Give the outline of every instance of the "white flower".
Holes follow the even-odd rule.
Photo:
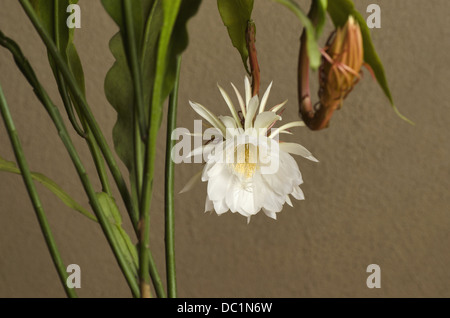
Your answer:
[[[215,138],[205,145],[192,151],[190,155],[203,154],[205,158],[206,163],[202,171],[196,176],[204,182],[208,182],[205,212],[214,210],[219,215],[228,211],[237,212],[247,217],[249,222],[251,216],[256,214],[262,209],[268,217],[276,219],[276,213],[281,211],[285,202],[292,206],[289,194],[298,200],[304,200],[304,195],[299,186],[303,183],[302,177],[296,162],[290,153],[302,156],[313,161],[317,161],[308,150],[299,144],[278,142],[279,133],[290,133],[287,129],[305,125],[302,121],[291,122],[278,128],[272,128],[281,118],[278,113],[286,103],[286,101],[267,111],[265,109],[272,83],[268,87],[260,102],[257,95],[251,97],[251,89],[249,79],[245,77],[245,102],[235,86],[231,84],[235,91],[241,110],[237,112],[228,94],[219,86],[220,91],[231,112],[232,117],[228,116],[221,116],[217,117],[205,107],[195,102],[189,102],[193,109],[216,129],[220,138]],[[194,177],[181,192],[189,190],[194,185]]]

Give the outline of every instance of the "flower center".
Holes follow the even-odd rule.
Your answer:
[[[235,172],[241,175],[247,179],[252,177],[257,169],[258,168],[257,161],[258,148],[256,146],[249,144],[245,144],[235,148],[235,163],[232,165]]]

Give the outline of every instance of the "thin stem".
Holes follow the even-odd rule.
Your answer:
[[[64,80],[58,68],[55,65],[54,73],[55,77],[61,97],[69,119],[74,129],[81,137],[86,139],[94,162],[102,185],[102,191],[110,195],[111,195],[111,191],[105,167],[104,161],[99,150],[98,146],[85,121],[80,116],[80,112],[76,104],[73,105],[68,93]],[[59,0],[54,0],[54,39],[57,50],[61,53],[62,50],[59,35]],[[73,106],[75,106],[76,111],[81,121],[83,128],[80,127],[73,111]]]
[[[112,194],[105,165],[104,161],[97,143],[90,130],[86,125],[86,130],[87,136],[86,140],[95,165],[102,187],[102,191],[106,193],[112,197]]]
[[[79,87],[73,75],[70,71],[61,55],[52,40],[39,20],[33,8],[28,0],[19,0],[25,12],[31,21],[47,48],[64,78],[76,102],[80,108],[82,114],[91,130],[92,133],[95,138],[117,185],[129,215],[133,223],[137,224],[138,220],[138,215],[137,208],[133,203],[124,179],[122,175],[115,159],[107,143],[105,138],[96,121],[86,101],[83,93]]]
[[[133,19],[131,3],[132,0],[122,0],[123,15],[125,26],[126,36],[123,37],[126,41],[127,54],[129,66],[133,82],[134,95],[137,114],[137,121],[139,122],[140,134],[144,141],[147,133],[146,128],[147,124],[144,114],[143,92],[142,83],[142,78],[139,58],[135,32],[134,27],[135,24]]]
[[[177,68],[174,88],[169,97],[169,103],[167,124],[165,170],[165,239],[166,261],[166,270],[167,282],[168,298],[177,298],[176,277],[175,248],[175,226],[174,203],[174,163],[171,156],[171,152],[175,142],[172,138],[172,131],[176,128],[177,108],[179,81],[181,62],[181,56],[179,56],[177,60]]]
[[[36,95],[42,103],[50,116],[67,151],[76,169],[94,212],[98,220],[110,246],[134,296],[139,297],[139,289],[132,270],[129,263],[122,254],[114,236],[110,222],[105,216],[101,207],[94,189],[78,154],[68,133],[66,127],[57,107],[53,103],[37,78],[34,71],[15,42],[7,38],[0,32],[0,44],[9,49],[13,55],[16,62],[20,69],[34,89]]]
[[[36,215],[54,264],[56,268],[61,282],[68,297],[76,299],[77,295],[73,288],[69,288],[67,284],[67,273],[54,239],[34,183],[22,147],[11,115],[1,86],[0,84],[0,109],[15,155],[22,176],[35,211]]]
[[[137,206],[132,202],[131,197],[125,182],[116,162],[97,123],[94,118],[88,105],[77,83],[51,39],[43,27],[30,4],[27,0],[19,0],[27,15],[30,19],[41,38],[45,44],[50,54],[59,68],[75,100],[78,104],[99,146],[118,188],[132,223],[134,229],[139,238],[139,220]],[[152,280],[159,297],[165,297],[164,290],[158,273],[149,250],[147,259],[149,263]],[[15,60],[24,74],[29,73],[29,68],[25,67],[19,55],[19,61]],[[17,45],[7,48],[13,53],[15,59],[17,59]],[[0,35],[0,43],[4,40]],[[147,188],[151,193],[151,186]],[[40,96],[37,97],[43,102]]]

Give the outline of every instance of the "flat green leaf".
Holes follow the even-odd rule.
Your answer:
[[[239,52],[247,72],[249,72],[248,68],[247,61],[249,55],[246,42],[246,31],[248,23],[251,19],[252,9],[253,11],[254,0],[217,0],[218,9],[224,24],[227,27],[228,33],[233,45]]]
[[[112,228],[113,236],[117,243],[122,254],[126,259],[131,267],[135,276],[137,277],[138,261],[138,255],[136,247],[132,242],[130,238],[122,226],[122,218],[119,211],[114,198],[103,192],[101,192],[96,194],[100,205],[106,217],[110,222],[113,226]]]
[[[50,179],[44,175],[40,173],[33,172],[31,173],[33,180],[37,181],[43,185],[57,196],[65,205],[74,210],[79,212],[85,216],[92,220],[97,221],[96,217],[89,212],[85,209],[65,192],[60,186]],[[0,157],[0,171],[12,173],[20,175],[21,172],[14,162],[8,161]]]
[[[126,31],[122,14],[122,0],[102,0],[102,5],[119,27],[119,32],[113,36],[109,44],[110,50],[116,60],[106,76],[104,86],[105,94],[109,102],[117,112],[117,120],[113,130],[113,139],[116,152],[127,168],[129,172],[133,196],[136,200],[134,149],[134,139],[133,110],[135,106],[134,88],[128,61],[126,46],[123,41],[126,37]],[[150,106],[150,98],[153,85],[157,41],[162,22],[161,5],[159,0],[136,0],[131,2],[134,23],[134,34],[141,35],[134,38],[139,41],[134,45],[141,50],[140,55],[142,66],[141,72],[143,80],[144,94],[144,117],[148,117]]]
[[[84,74],[80,60],[74,44],[73,45],[74,29],[67,27],[67,19],[70,13],[65,12],[70,4],[77,4],[79,0],[33,0],[31,3],[46,30],[51,36],[61,54],[69,66],[80,88],[85,92]],[[56,78],[57,69],[55,64],[49,54],[49,59],[52,70]]]
[[[135,34],[142,34],[140,42],[135,45],[140,48],[141,70],[143,85],[144,116],[148,119],[150,111],[155,112],[155,116],[152,115],[152,122],[159,128],[162,111],[162,104],[172,89],[174,83],[176,70],[175,65],[176,57],[184,51],[187,46],[188,40],[186,25],[188,19],[196,13],[201,0],[177,1],[145,0],[133,0],[134,12],[139,12],[142,17],[133,17],[140,30],[135,30]],[[117,121],[113,130],[113,137],[115,149],[119,157],[125,164],[129,171],[131,184],[133,188],[133,196],[135,196],[134,181],[135,174],[134,149],[133,143],[134,135],[133,123],[134,89],[123,39],[125,34],[121,30],[110,41],[110,49],[116,61],[105,78],[105,93],[108,100],[117,112]],[[121,16],[121,0],[102,0],[103,7],[118,25],[120,30],[124,28]],[[158,96],[153,96],[158,61],[160,67]],[[158,52],[162,42],[165,47],[157,60]],[[168,21],[172,24],[168,30]],[[161,32],[164,24],[165,31]]]
[[[414,124],[414,123],[401,114],[395,105],[388,84],[382,63],[376,51],[372,41],[369,28],[368,28],[365,20],[359,12],[354,7],[353,1],[349,0],[334,0],[329,2],[327,10],[333,22],[336,27],[342,27],[347,21],[350,14],[359,22],[363,40],[364,60],[372,69],[378,83],[389,100],[396,114],[409,123]]]
[[[302,10],[295,1],[291,0],[273,0],[285,6],[289,9],[295,14],[306,29],[307,39],[307,49],[310,62],[310,66],[314,71],[320,66],[321,60],[321,55],[317,41],[317,35],[320,34],[316,30],[313,24],[306,14]],[[323,8],[324,1],[319,1],[320,5],[320,8]],[[319,23],[324,23],[320,18],[319,19]],[[319,9],[319,13],[321,12]]]
[[[316,1],[318,13],[317,16],[316,35],[316,39],[319,39],[323,31],[326,21],[326,17],[328,2],[327,0],[313,0]]]
[[[162,100],[164,101],[169,95],[173,88],[176,76],[177,57],[188,47],[188,35],[187,24],[190,18],[192,18],[197,12],[201,3],[201,0],[191,0],[187,1],[182,1],[179,10],[171,35],[167,58],[166,67],[165,78],[162,93]]]

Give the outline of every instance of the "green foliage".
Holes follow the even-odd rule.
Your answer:
[[[318,36],[319,36],[325,22],[324,14],[326,6],[326,1],[321,0],[317,2],[319,4],[318,17],[318,26],[317,31],[312,22],[308,17],[302,10],[295,1],[291,0],[273,0],[285,6],[293,12],[298,18],[303,25],[306,31],[307,37],[307,50],[310,62],[310,67],[315,70],[320,66],[321,60],[321,56],[319,48],[317,41]]]
[[[85,216],[92,220],[97,221],[96,217],[89,212],[85,209],[78,203],[57,184],[52,180],[44,175],[40,173],[32,172],[31,175],[34,180],[39,182],[56,195],[65,205],[74,210],[79,212]],[[0,171],[12,173],[20,175],[21,172],[14,162],[8,161],[0,157]]]
[[[140,71],[143,89],[143,110],[141,114],[148,124],[160,125],[162,104],[169,94],[173,87],[176,73],[176,57],[184,51],[188,43],[188,37],[186,26],[187,20],[197,12],[201,0],[182,1],[179,11],[172,8],[164,8],[178,2],[155,0],[132,0],[132,8],[135,38],[140,64]],[[128,61],[127,42],[121,0],[102,0],[103,5],[108,13],[121,29],[110,41],[110,49],[116,61],[105,78],[105,93],[108,100],[117,112],[117,121],[113,130],[114,146],[119,157],[125,164],[130,172],[131,184],[135,184],[134,133],[134,120],[133,111],[136,104],[132,77]],[[157,69],[157,62],[161,69],[160,79],[161,83],[156,105],[153,94]],[[167,23],[165,13],[174,15],[174,25],[172,30],[167,34],[162,31]],[[167,48],[162,52],[158,53],[159,44],[164,40],[168,41]],[[142,162],[144,153],[138,160]],[[149,116],[155,112],[156,116]],[[151,117],[151,124],[147,119]]]
[[[138,263],[138,256],[136,246],[132,242],[130,238],[123,228],[122,225],[122,218],[119,211],[114,198],[103,192],[101,192],[96,194],[100,205],[103,212],[105,216],[112,225],[112,233],[115,240],[118,246],[120,251],[124,257],[128,264],[132,270],[133,274],[137,277]]]
[[[247,61],[249,55],[246,43],[246,31],[249,20],[250,22],[253,8],[254,0],[217,0],[218,9],[224,24],[227,27],[228,33],[233,45],[239,52],[247,72],[249,72],[248,68]]]

